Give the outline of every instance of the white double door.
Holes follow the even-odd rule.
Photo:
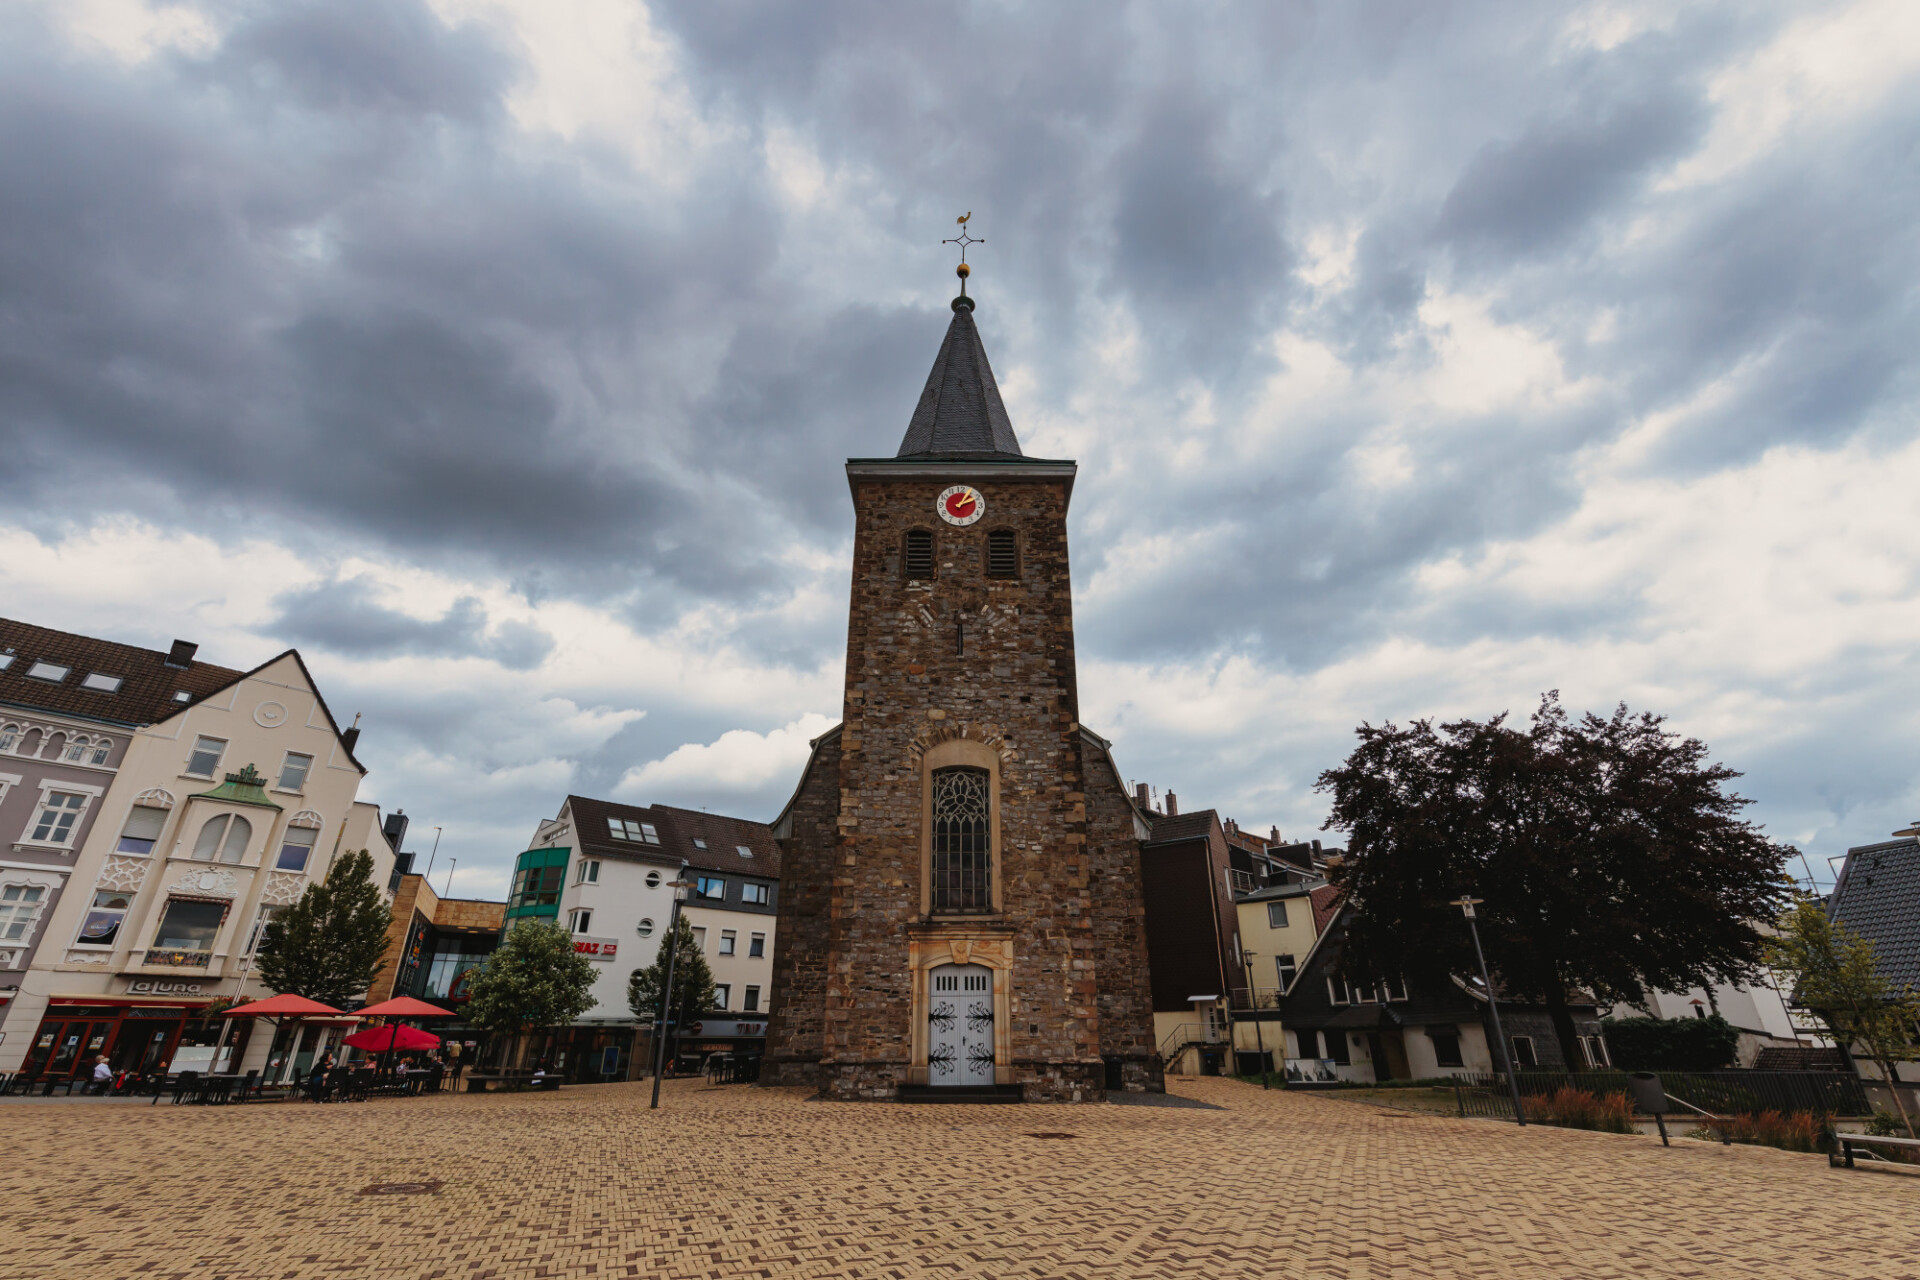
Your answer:
[[[984,966],[947,964],[933,968],[929,973],[928,1084],[935,1086],[974,1086],[994,1084],[994,1005],[991,971]]]

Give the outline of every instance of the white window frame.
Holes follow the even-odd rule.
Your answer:
[[[0,873],[0,893],[8,888],[41,889],[41,897],[35,904],[31,915],[26,918],[26,926],[21,937],[13,939],[0,939],[0,955],[12,955],[16,950],[22,954],[32,945],[40,925],[45,921],[48,908],[60,891],[57,879],[50,885],[46,879],[20,875],[16,872]]]
[[[1274,929],[1281,929],[1289,927],[1289,922],[1287,912],[1287,905],[1285,901],[1273,901],[1267,903],[1268,927]]]
[[[765,954],[766,933],[760,932],[750,933],[748,958],[764,958]]]
[[[1334,978],[1328,976],[1326,980],[1328,990],[1329,1002],[1334,1005],[1351,1005],[1351,1001],[1348,997],[1348,993],[1344,981],[1337,985]]]
[[[1292,953],[1281,953],[1274,957],[1275,963],[1276,981],[1283,992],[1290,988],[1298,978],[1299,968]]]
[[[742,1012],[758,1013],[762,1011],[760,1005],[763,986],[756,984],[749,984],[744,987],[743,994]]]
[[[577,884],[597,884],[601,864],[599,860],[589,859],[582,859],[579,865]]]
[[[22,780],[22,774],[0,773],[0,802],[4,802],[5,798],[12,787],[18,785]]]
[[[257,908],[253,924],[249,930],[242,955],[254,954],[267,926],[274,916],[286,912],[291,904],[262,904]]]
[[[51,779],[42,779],[39,797],[29,811],[28,820],[15,844],[19,847],[61,851],[78,850],[79,837],[94,804],[104,793],[106,788]],[[81,794],[84,798],[81,807],[77,810],[70,830],[74,837],[73,841],[65,843],[33,839],[33,832],[40,823],[41,815],[54,792]]]
[[[742,882],[742,896],[741,900],[744,905],[770,905],[770,891],[768,886],[751,882]]]
[[[736,955],[738,934],[736,930],[721,930],[717,956],[731,956]]]
[[[75,936],[71,946],[82,950],[109,953],[116,949],[120,940],[126,933],[127,921],[131,914],[137,893],[109,889],[96,884],[92,891],[94,898],[103,893],[120,893],[129,899],[129,905],[123,912],[113,941],[105,943],[83,941],[83,932],[88,917],[95,909],[91,897],[83,907],[79,917],[74,926]]]
[[[231,745],[230,740],[204,734],[197,734],[189,751],[189,757],[183,766],[181,777],[212,780],[218,776],[226,752]],[[204,742],[219,742],[219,750],[210,771],[206,773],[196,773],[192,771],[194,757],[200,753],[200,743]]]
[[[576,936],[583,936],[591,933],[591,924],[593,912],[592,908],[574,908],[569,913],[569,933]]]
[[[1513,1057],[1512,1065],[1515,1070],[1536,1069],[1540,1065],[1534,1035],[1514,1035],[1509,1037],[1509,1051]],[[1522,1062],[1520,1058],[1519,1047],[1523,1041],[1527,1047],[1527,1056],[1532,1062]]]
[[[317,757],[310,753],[288,751],[283,754],[282,764],[273,789],[277,792],[299,795],[304,794],[305,784],[310,778]],[[307,762],[298,786],[289,787],[284,784],[289,762],[297,757],[303,759]]]

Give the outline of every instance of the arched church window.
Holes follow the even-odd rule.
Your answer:
[[[992,909],[990,779],[987,770],[969,767],[953,767],[935,770],[932,777],[932,907],[935,912],[987,911]]]
[[[932,532],[921,528],[908,531],[905,538],[904,575],[910,579],[929,579],[933,577],[934,565],[934,541]]]
[[[988,577],[998,579],[1014,579],[1019,577],[1019,560],[1016,536],[1012,529],[996,529],[988,533],[987,558]]]

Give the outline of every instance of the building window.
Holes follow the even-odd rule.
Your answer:
[[[610,833],[616,839],[641,842],[658,845],[660,841],[655,824],[609,817],[608,822]]]
[[[576,909],[569,914],[569,931],[575,934],[586,934],[591,931],[592,911],[588,909]]]
[[[662,879],[661,874],[657,871],[650,871],[645,878],[645,886],[650,889],[658,887]]]
[[[1599,1035],[1585,1036],[1577,1036],[1586,1067],[1594,1069],[1611,1066],[1607,1053],[1603,1037]]]
[[[264,931],[274,918],[287,909],[284,905],[262,905],[260,909],[245,945],[245,953],[250,954],[255,951],[264,935]]]
[[[1513,1036],[1511,1041],[1514,1066],[1521,1068],[1531,1068],[1538,1065],[1533,1036]]]
[[[742,888],[742,900],[743,904],[766,905],[769,900],[769,887],[763,884],[743,883]]]
[[[969,767],[951,767],[937,770],[932,777],[933,805],[932,842],[933,910],[937,912],[991,910],[990,847],[990,779],[987,770]]]
[[[1019,577],[1019,558],[1015,533],[1008,529],[998,529],[989,532],[987,541],[988,577],[998,579],[1013,579]]]
[[[0,889],[0,942],[18,942],[27,937],[42,905],[46,890],[43,886],[33,885],[9,884]]]
[[[82,686],[88,690],[111,694],[119,691],[123,683],[123,677],[97,672],[93,672],[83,679]]]
[[[212,951],[227,909],[227,903],[190,899],[169,899],[156,932],[152,950],[207,953]]]
[[[161,833],[166,816],[166,810],[149,806],[135,805],[130,812],[116,847],[116,852],[144,855],[151,853]]]
[[[744,989],[742,1007],[742,1012],[758,1012],[760,1007],[761,986],[748,985]]]
[[[638,935],[643,938],[650,937],[655,928],[655,922],[650,918],[643,918],[638,922],[637,929]]]
[[[50,791],[45,796],[39,817],[30,836],[33,842],[60,845],[71,844],[77,819],[86,807],[87,798],[84,794],[54,791]]]
[[[724,900],[726,883],[723,878],[702,876],[697,879],[696,888],[697,896],[703,899]]]
[[[933,576],[934,564],[934,541],[932,532],[922,529],[915,529],[907,532],[905,537],[904,560],[904,572],[907,579],[929,579]]]
[[[78,736],[69,741],[61,757],[65,762],[82,763],[89,753],[92,744],[90,739],[83,736]]]
[[[1409,998],[1404,977],[1398,979],[1397,987],[1393,979],[1385,980],[1380,986],[1386,1000],[1390,1002],[1406,1002]]]
[[[761,933],[754,933],[750,937],[748,954],[750,958],[762,958],[765,953],[765,935]]]
[[[511,906],[515,908],[546,906],[557,906],[564,883],[565,866],[554,866],[522,868],[516,874]]]
[[[1351,1065],[1351,1056],[1346,1034],[1338,1030],[1330,1030],[1320,1033],[1325,1043],[1325,1052],[1324,1057],[1332,1061],[1337,1065]]]
[[[211,778],[219,766],[226,745],[225,741],[217,738],[202,736],[197,738],[186,769],[188,775]]]
[[[743,845],[736,845],[736,851],[742,858],[751,859],[754,855],[750,847]]]
[[[577,884],[597,883],[601,863],[597,860],[583,860],[579,865]]]
[[[729,1008],[730,996],[730,984],[723,983],[714,985],[714,1009],[725,1010]]]
[[[1457,1032],[1429,1029],[1428,1035],[1433,1045],[1437,1066],[1456,1068],[1464,1066],[1460,1045],[1460,1039]]]
[[[1293,954],[1287,953],[1275,956],[1276,976],[1279,987],[1283,992],[1291,986],[1297,974],[1297,968]]]
[[[1347,1005],[1352,1003],[1349,991],[1344,981],[1337,984],[1330,976],[1327,980],[1328,995],[1330,1003],[1337,1005]]]
[[[285,832],[276,865],[278,870],[285,871],[301,872],[306,870],[312,849],[316,842],[319,832],[314,828],[290,827]]]
[[[701,850],[706,850],[708,847],[707,842],[702,838],[694,837],[691,842],[695,848]]]
[[[203,826],[192,855],[195,861],[217,861],[235,865],[241,862],[251,835],[251,824],[247,819],[238,815],[221,815],[211,819]]]
[[[58,683],[64,680],[72,669],[68,666],[52,662],[40,661],[32,664],[26,674],[30,678]]]
[[[111,946],[117,939],[118,933],[131,904],[131,894],[109,890],[101,890],[95,892],[92,904],[82,923],[76,942],[80,946]]]
[[[90,763],[97,766],[106,765],[111,752],[112,744],[110,740],[102,739],[95,742],[91,756]]]
[[[277,784],[278,789],[285,791],[298,792],[302,790],[313,762],[313,756],[305,754],[289,752],[285,756]]]
[[[18,725],[9,724],[0,727],[0,752],[12,753],[19,741],[20,729]]]
[[[737,932],[732,930],[723,930],[720,937],[718,954],[722,956],[733,956],[736,952]]]
[[[1270,928],[1278,929],[1288,927],[1287,907],[1285,903],[1276,901],[1268,904],[1267,911]]]
[[[706,934],[708,930],[703,926],[692,926],[691,930],[696,950],[703,954],[705,953]]]

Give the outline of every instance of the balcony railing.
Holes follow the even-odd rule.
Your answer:
[[[209,966],[212,956],[211,951],[174,949],[157,949],[144,952],[143,963],[150,966],[158,966],[192,968],[205,968]]]
[[[1248,988],[1235,987],[1230,994],[1230,1003],[1232,1008],[1238,1010],[1275,1009],[1280,1007],[1280,999],[1283,993],[1282,989],[1277,987],[1253,989],[1250,993]]]
[[[1251,873],[1229,867],[1228,872],[1230,890],[1234,893],[1250,893],[1259,887],[1259,880]]]

